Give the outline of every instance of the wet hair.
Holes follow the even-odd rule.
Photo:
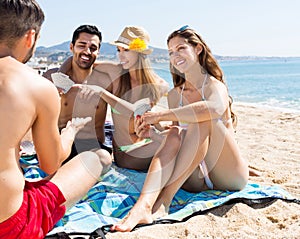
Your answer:
[[[0,0],[0,42],[4,42],[6,44],[10,47],[13,47],[18,39],[25,35],[26,32],[32,29],[36,31],[36,38],[40,31],[42,23],[43,23],[45,18],[44,13],[41,8],[35,0]]]
[[[175,31],[170,34],[167,39],[167,45],[171,39],[178,36],[185,39],[187,43],[191,44],[192,46],[196,47],[198,44],[202,46],[202,50],[199,56],[199,62],[205,71],[224,84],[226,87],[228,89],[223,72],[217,61],[213,55],[210,49],[206,44],[199,34],[197,34],[195,30],[188,28],[184,28]],[[180,86],[185,82],[185,78],[184,74],[180,72],[170,63],[170,73],[171,71],[174,87]],[[237,117],[232,111],[231,106],[233,101],[231,96],[229,96],[229,106],[234,126],[237,121]]]
[[[161,96],[158,85],[156,80],[157,76],[153,69],[152,70],[151,64],[149,58],[145,55],[141,53],[137,53],[139,54],[138,59],[136,70],[137,79],[139,79],[139,85],[142,87],[141,94],[140,98],[146,98],[146,97],[150,98],[151,102],[154,104],[156,104],[158,100],[159,100]],[[120,98],[127,100],[130,100],[130,94],[132,87],[130,81],[130,75],[128,70],[123,70],[122,74],[120,78],[120,83],[117,90],[116,95]]]
[[[98,36],[100,41],[99,42],[99,48],[100,48],[102,40],[102,35],[101,33],[96,26],[92,25],[81,25],[74,31],[72,39],[72,43],[74,46],[76,41],[79,37],[80,33],[86,33]]]

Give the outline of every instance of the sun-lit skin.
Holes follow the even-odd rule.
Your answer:
[[[82,32],[84,33],[80,33],[79,38],[76,40],[75,45],[71,44],[70,48],[73,54],[73,61],[77,64],[79,68],[86,69],[92,68],[91,67],[95,61],[99,53],[99,49],[100,41],[98,36],[86,33]]]
[[[213,75],[207,72],[207,61],[213,62],[213,68],[218,69],[218,65],[214,63],[214,58],[206,55],[209,49],[192,30],[187,29],[184,36],[178,36],[183,30],[176,30],[168,39],[168,48],[171,65],[184,74],[184,85],[179,85],[170,90],[168,94],[168,103],[169,109],[156,112],[151,111],[144,113],[136,123],[135,131],[137,135],[144,135],[150,130],[149,125],[165,121],[172,121],[174,126],[170,128],[160,147],[152,158],[142,190],[136,203],[123,220],[112,226],[110,230],[123,231],[131,231],[137,224],[152,223],[156,213],[163,215],[167,213],[176,192],[181,188],[190,192],[199,192],[210,188],[224,190],[240,190],[246,185],[248,177],[248,169],[247,160],[241,158],[237,145],[234,139],[234,134],[228,101],[228,93],[225,85]],[[204,165],[209,176],[205,176]],[[201,65],[202,60],[206,61]]]
[[[58,123],[60,129],[64,127],[67,123],[75,114],[81,116],[81,117],[93,115],[93,120],[89,123],[78,133],[77,138],[84,139],[88,139],[93,138],[96,130],[97,139],[102,142],[104,142],[104,133],[103,129],[105,120],[105,114],[102,113],[106,111],[106,104],[102,101],[94,100],[88,104],[77,101],[76,104],[76,111],[74,111],[74,106],[78,91],[76,88],[71,88],[67,93],[61,95],[61,111]],[[100,38],[95,34],[90,34],[85,32],[81,32],[76,40],[74,44],[70,43],[70,49],[73,55],[72,61],[69,68],[66,73],[74,83],[83,83],[88,75],[91,74],[93,67],[92,67],[100,52]],[[91,83],[98,85],[104,86],[109,84],[110,80],[107,76],[101,74],[98,78],[88,81]]]
[[[62,162],[67,158],[71,151],[72,144],[77,134],[85,125],[91,121],[93,117],[75,117],[68,121],[65,127],[59,132],[57,125],[60,111],[60,98],[56,88],[53,84],[24,63],[28,61],[35,51],[37,38],[39,37],[39,31],[44,19],[44,13],[35,1],[15,1],[1,1],[0,14],[0,29],[6,34],[1,34],[0,41],[0,83],[1,87],[0,102],[0,110],[7,116],[0,119],[0,156],[1,160],[0,167],[0,238],[44,238],[59,219],[63,217],[65,211],[65,207],[69,208],[82,198],[93,185],[97,182],[104,168],[108,168],[110,163],[106,165],[102,164],[102,157],[94,152],[84,152],[76,156],[69,162],[62,166]],[[26,180],[19,161],[21,145],[25,135],[33,144],[39,163],[39,168],[49,176],[44,178],[42,183],[35,184],[39,181]],[[80,62],[93,59],[88,53],[83,53]],[[36,207],[36,202],[41,202],[42,206]],[[93,43],[96,47],[98,52],[99,46]],[[17,219],[18,226],[14,227]],[[80,184],[76,183],[80,177]],[[9,24],[5,21],[9,18]],[[4,9],[7,15],[3,13]]]
[[[128,145],[139,140],[134,131],[134,118],[132,114],[134,107],[134,103],[143,98],[151,97],[152,103],[155,104],[158,99],[168,91],[168,83],[156,74],[151,68],[150,62],[146,56],[152,52],[150,51],[143,52],[144,47],[147,48],[146,42],[145,46],[140,42],[136,42],[135,48],[131,49],[129,45],[124,44],[116,45],[117,55],[119,62],[114,64],[110,62],[94,62],[94,69],[89,77],[89,81],[93,80],[96,81],[102,80],[103,76],[99,76],[100,73],[107,73],[109,76],[112,82],[110,90],[104,97],[102,94],[102,99],[113,107],[112,117],[114,124],[114,146],[117,150],[118,146]],[[152,149],[150,153],[145,153],[145,149],[141,152],[137,150],[129,154],[122,155],[118,152],[118,156],[115,156],[115,161],[122,159],[118,166],[126,167],[130,167],[143,170],[147,168],[152,157],[156,149]],[[83,82],[75,81],[71,71],[77,65],[73,58],[70,63],[66,64],[63,71],[72,76],[71,79],[79,84]],[[119,106],[120,97],[127,101],[132,107],[129,111]],[[136,157],[132,157],[132,155],[137,155]],[[117,101],[114,96],[118,97]],[[148,148],[154,144],[153,142]],[[133,42],[131,39],[129,42]],[[137,48],[137,51],[133,50]],[[154,84],[151,86],[148,84]],[[118,105],[116,107],[116,101]]]
[[[168,50],[170,58],[170,63],[178,70],[183,73],[184,72],[188,71],[191,66],[200,64],[199,63],[199,61],[197,52],[195,52],[199,49],[191,47],[191,44],[187,43],[185,39],[180,37],[175,37],[170,40]]]
[[[138,55],[139,53],[135,51],[132,51],[128,49],[123,48],[118,46],[117,49],[119,57],[120,63],[122,65],[123,69],[135,69],[138,59]]]

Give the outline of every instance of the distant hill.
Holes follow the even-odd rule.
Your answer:
[[[47,57],[48,61],[53,62],[62,61],[72,54],[71,53],[69,48],[70,44],[70,41],[68,41],[49,47],[45,47],[41,46],[36,48],[35,57]],[[99,59],[108,59],[113,60],[117,59],[117,54],[116,47],[108,43],[103,42],[101,45],[100,54]],[[265,57],[259,56],[261,57],[255,56],[226,56],[214,55],[218,61],[227,60],[242,60],[269,59],[286,58],[290,57]],[[168,62],[169,58],[167,49],[157,48],[149,46],[153,49],[153,53],[148,57],[152,60],[159,62]]]
[[[67,41],[60,44],[49,47],[45,47],[43,46],[37,47],[35,54],[36,57],[47,57],[53,54],[62,53],[69,53],[70,51],[69,46],[70,48],[70,41]],[[117,51],[116,50],[116,46],[114,46],[108,43],[103,42],[101,45],[100,52],[100,56],[116,56]],[[168,57],[168,52],[166,49],[156,48],[150,46],[151,49],[153,49],[153,54],[152,52],[151,57],[157,57],[161,58],[164,57]]]

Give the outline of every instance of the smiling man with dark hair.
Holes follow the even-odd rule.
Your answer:
[[[107,109],[107,103],[98,97],[94,97],[88,101],[77,98],[78,88],[72,87],[66,92],[60,91],[61,101],[61,110],[58,123],[58,126],[60,130],[65,127],[68,121],[73,117],[92,117],[92,119],[77,135],[73,145],[71,154],[66,161],[67,161],[81,152],[88,150],[96,151],[102,158],[106,158],[108,161],[111,160],[111,149],[104,145],[105,140],[104,127]],[[98,77],[91,79],[86,82],[86,78],[92,73],[93,65],[99,54],[101,45],[102,35],[96,26],[90,25],[81,25],[74,31],[71,43],[70,44],[70,49],[73,55],[72,59],[70,62],[70,67],[66,74],[74,83],[79,84],[85,83],[90,84],[97,85],[110,90],[111,80],[107,74],[99,72]],[[44,76],[53,82],[53,73],[60,70],[56,68],[47,71]]]

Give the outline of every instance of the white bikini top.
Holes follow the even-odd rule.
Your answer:
[[[208,76],[208,75],[206,72],[205,78],[203,82],[201,87],[201,91],[202,101],[205,101],[204,92],[204,86],[207,80]],[[185,83],[184,83],[182,88],[181,91],[180,96],[179,107],[182,107],[183,105],[183,92],[185,87]]]
[[[204,85],[205,85],[208,78],[208,74],[206,72],[205,78],[202,84],[201,91],[202,102],[206,100],[204,94]],[[185,84],[183,84],[183,87],[182,87],[180,95],[179,108],[182,107],[183,107],[183,93],[185,86]],[[188,123],[186,122],[179,121],[178,123],[180,127],[187,129],[186,128],[188,127]],[[229,120],[224,120],[223,118],[219,118],[216,120],[218,120],[222,121],[225,125],[231,121],[232,121],[232,118],[227,119]]]
[[[201,91],[202,101],[205,101],[204,92],[204,86],[207,80],[208,76],[208,75],[206,72],[205,78],[202,84]],[[183,107],[183,92],[185,87],[185,83],[184,83],[182,88],[181,91],[180,95],[179,108],[182,107]],[[180,127],[185,128],[185,130],[188,126],[188,123],[186,122],[181,122],[179,121],[178,123]]]

